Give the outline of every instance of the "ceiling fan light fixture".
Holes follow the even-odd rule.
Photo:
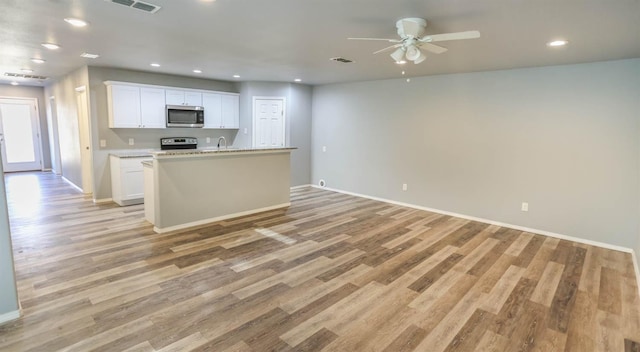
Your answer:
[[[425,55],[422,53],[420,53],[419,57],[414,60],[413,59],[414,64],[418,64],[422,62],[426,59],[426,55]]]
[[[391,54],[390,55],[394,60],[397,63],[403,61],[404,55],[405,55],[405,51],[403,47],[401,47],[397,49]]]
[[[406,54],[406,58],[411,61],[415,61],[415,60],[419,59],[422,54],[421,52],[416,46],[412,45],[408,47],[407,46]]]

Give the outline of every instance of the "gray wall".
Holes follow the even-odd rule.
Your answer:
[[[639,158],[640,59],[598,63],[414,78],[409,83],[402,79],[314,87],[312,131],[313,136],[312,179],[315,184],[323,177],[329,187],[577,237],[632,248],[638,248],[640,173]],[[529,202],[529,212],[520,212],[520,204]],[[408,183],[408,192],[400,190],[403,183]]]
[[[58,172],[68,180],[82,189],[82,165],[79,134],[79,125],[77,103],[77,93],[74,88],[88,85],[88,76],[86,67],[82,67],[45,87],[45,97],[55,97],[56,110],[54,114],[48,109],[49,114],[56,115],[57,123],[60,162],[60,166]]]
[[[15,312],[19,309],[14,269],[12,246],[6,197],[4,179],[0,184],[0,316],[4,314]],[[3,175],[2,163],[0,163],[0,175]]]
[[[274,82],[242,82],[240,86],[240,131],[236,139],[235,145],[242,147],[252,147],[253,119],[253,97],[284,97],[286,101],[285,112],[286,135],[285,145],[299,148],[291,152],[291,186],[309,184],[311,172],[310,152],[311,148],[311,126],[312,88],[308,85]]]
[[[0,83],[0,97],[23,98],[33,98],[37,99],[38,110],[39,112],[40,134],[41,138],[40,140],[42,148],[42,159],[44,168],[47,169],[52,167],[47,118],[47,101],[44,95],[44,90],[42,87],[20,86],[4,85]]]
[[[215,146],[219,136],[225,136],[229,145],[233,145],[237,130],[175,128],[167,129],[109,129],[108,124],[107,93],[103,81],[119,81],[146,84],[232,92],[238,92],[235,82],[209,80],[191,77],[170,75],[113,68],[97,67],[88,67],[91,114],[93,154],[94,184],[94,199],[104,199],[111,198],[111,182],[108,156],[111,151],[129,149],[159,149],[159,138],[166,137],[186,136],[198,138],[199,146]],[[129,138],[134,138],[135,146],[129,146],[128,142]],[[102,139],[106,141],[106,147],[100,147],[99,142]],[[211,142],[207,145],[205,137],[211,137]]]

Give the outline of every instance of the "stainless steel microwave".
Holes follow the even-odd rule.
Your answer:
[[[166,127],[176,127],[199,128],[204,127],[204,108],[200,106],[172,105],[166,105]]]

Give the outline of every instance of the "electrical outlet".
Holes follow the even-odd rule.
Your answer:
[[[408,187],[409,186],[405,183],[403,184],[402,185],[402,189],[403,191],[407,191]]]
[[[106,147],[107,145],[106,141],[105,139],[101,139],[100,142],[100,147]]]
[[[528,212],[529,206],[527,202],[522,202],[521,209],[521,211],[526,212]]]
[[[327,150],[326,146],[323,146],[322,149],[323,152],[326,152],[326,148]]]
[[[206,142],[208,145],[211,141],[211,138],[210,137],[206,137]]]
[[[128,144],[132,146],[136,143],[134,143],[134,138],[129,138],[128,140]]]

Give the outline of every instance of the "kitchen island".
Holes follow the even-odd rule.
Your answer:
[[[233,149],[168,150],[152,152],[153,160],[144,164],[144,183],[145,216],[154,226],[154,231],[160,233],[177,230],[244,215],[289,206],[290,180],[290,152],[296,148]]]

